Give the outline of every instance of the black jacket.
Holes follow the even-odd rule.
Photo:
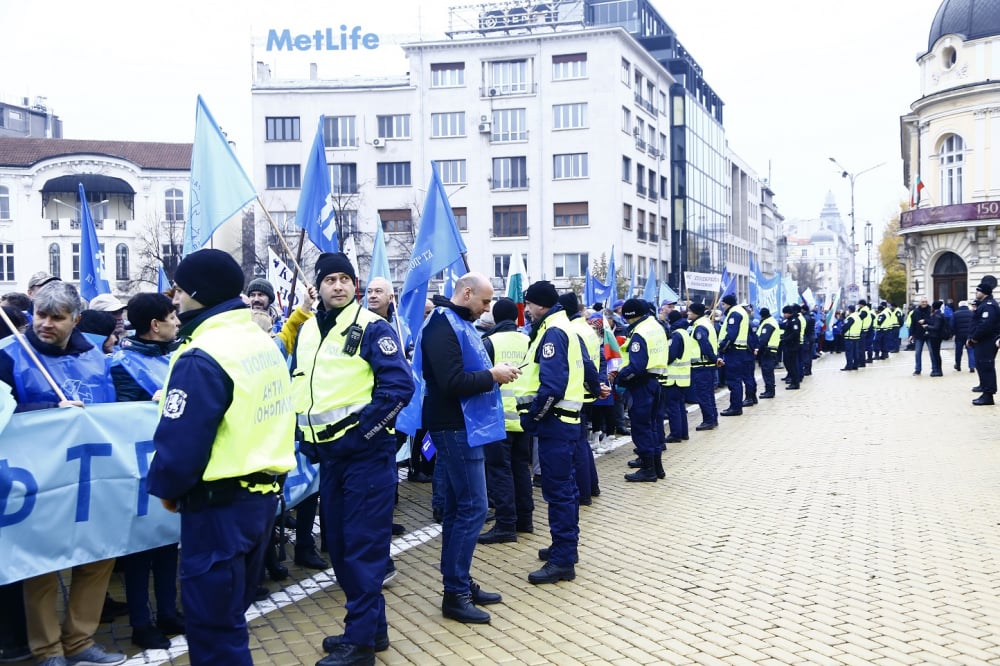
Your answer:
[[[915,339],[927,339],[926,331],[923,325],[919,323],[922,319],[926,323],[930,323],[932,312],[932,308],[929,306],[917,307],[912,311],[910,327],[910,335]]]
[[[954,312],[953,321],[953,326],[955,338],[963,343],[967,338],[971,330],[974,313],[966,306],[961,306]]]

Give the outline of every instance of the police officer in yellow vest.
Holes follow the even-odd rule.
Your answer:
[[[861,321],[861,338],[860,347],[858,355],[858,367],[862,368],[873,361],[874,319],[874,315],[865,299],[860,299],[858,302],[857,314]]]
[[[699,354],[698,346],[688,332],[686,319],[675,309],[667,314],[671,330],[667,351],[668,365],[665,385],[662,390],[669,427],[669,432],[665,440],[668,443],[684,441],[689,439],[688,422],[685,395],[691,384],[691,363]]]
[[[528,581],[535,584],[574,580],[579,536],[578,488],[576,484],[574,458],[579,431],[585,390],[584,381],[583,345],[576,336],[563,309],[558,303],[558,292],[549,281],[537,281],[525,291],[525,307],[532,320],[532,329],[523,378],[515,383],[515,392],[522,425],[526,432],[537,436],[543,498],[548,502],[548,516],[552,542],[550,547],[541,549],[538,556],[547,562],[542,568],[529,574]],[[599,385],[586,387],[598,395],[601,390]]]
[[[758,347],[756,351],[756,358],[760,366],[762,378],[766,390],[760,394],[759,398],[775,398],[775,369],[778,361],[781,336],[780,325],[768,308],[761,308],[760,313],[761,321],[758,331]]]
[[[847,309],[848,313],[844,321],[842,332],[844,338],[846,363],[842,371],[854,371],[863,366],[861,356],[863,351],[861,348],[861,339],[864,325],[855,305],[851,305]]]
[[[505,440],[485,445],[484,452],[488,498],[495,509],[495,521],[492,528],[478,537],[478,544],[517,542],[517,533],[533,533],[532,438],[521,427],[514,392],[514,383],[500,386],[504,412],[506,436]],[[496,325],[482,340],[492,363],[508,363],[516,367],[524,365],[530,338],[517,329],[518,307],[510,298],[501,298],[493,304],[492,313]]]
[[[374,651],[388,649],[388,632],[381,586],[389,564],[393,509],[397,479],[395,459],[396,439],[393,428],[397,414],[413,397],[414,383],[397,337],[387,321],[357,303],[354,268],[344,253],[322,253],[316,263],[316,282],[320,299],[316,316],[306,321],[300,330],[292,366],[292,384],[295,408],[305,444],[313,446],[320,461],[320,492],[325,534],[334,571],[346,598],[345,634],[325,638],[322,648],[331,653],[317,663],[325,666],[374,663]]]
[[[174,302],[181,322],[181,344],[172,357],[161,403],[161,418],[154,436],[155,452],[146,481],[150,493],[160,498],[166,508],[181,512],[181,592],[192,665],[252,665],[245,614],[260,580],[284,475],[295,465],[294,442],[295,421],[287,365],[270,337],[254,323],[240,296],[245,277],[235,259],[220,250],[207,249],[188,254],[176,269]]]
[[[753,388],[747,397],[752,405],[757,403],[756,384],[753,380],[754,369],[752,352],[749,347],[750,317],[747,311],[737,305],[737,300],[734,294],[727,294],[722,299],[722,306],[725,312],[723,323],[719,333],[719,353],[723,356],[726,370],[726,382],[730,392],[730,406],[719,414],[723,416],[732,416],[741,415],[744,407],[744,384],[748,383]]]
[[[698,347],[698,356],[692,361],[692,393],[701,410],[702,422],[696,427],[696,431],[709,430],[718,427],[718,412],[714,392],[718,346],[717,333],[709,315],[706,315],[706,306],[701,303],[691,303],[688,307],[689,333]]]
[[[661,418],[660,402],[660,378],[667,375],[668,357],[666,332],[651,313],[645,301],[633,298],[626,301],[622,308],[622,315],[629,325],[627,342],[623,349],[623,366],[619,372],[616,381],[627,388],[633,398],[629,411],[632,435],[639,459],[639,467],[636,471],[625,475],[626,480],[632,482],[652,482],[665,477],[662,466],[663,441],[658,434],[660,430],[655,421]]]

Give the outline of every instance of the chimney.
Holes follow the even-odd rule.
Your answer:
[[[309,79],[312,81],[316,81],[318,78],[318,67],[317,63],[310,63],[310,74]]]
[[[270,80],[271,76],[271,71],[268,65],[261,61],[257,61],[256,66],[256,76],[258,82],[265,82]]]

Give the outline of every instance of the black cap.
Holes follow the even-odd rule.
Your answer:
[[[558,297],[558,302],[566,311],[568,315],[576,315],[579,311],[579,302],[576,293],[572,291],[562,293]]]
[[[559,299],[559,295],[555,287],[549,281],[541,280],[530,285],[524,294],[525,301],[543,307],[550,308],[556,305]]]
[[[724,295],[721,302],[731,306],[736,306],[737,302],[736,296],[732,293]]]
[[[357,280],[356,272],[348,257],[342,252],[334,253],[322,253],[315,263],[317,286],[327,275],[334,273],[343,273],[350,277],[353,282]]]
[[[174,282],[193,299],[207,308],[239,296],[243,288],[245,278],[241,268],[232,256],[225,252],[217,249],[202,249],[187,255],[180,263],[175,271]]]
[[[248,295],[254,291],[258,291],[265,294],[269,300],[269,304],[274,303],[275,299],[275,292],[273,287],[269,281],[263,278],[259,277],[254,279],[247,285],[245,290]]]
[[[771,314],[770,310],[766,307],[762,307],[759,313],[762,320],[767,318],[771,316]]]
[[[501,298],[493,304],[492,313],[494,321],[498,324],[503,321],[517,321],[519,312],[517,306],[514,301],[508,298]]]
[[[688,306],[688,310],[694,313],[699,316],[703,316],[706,311],[706,306],[702,303],[692,303]]]
[[[649,312],[649,304],[645,301],[641,299],[632,298],[625,301],[622,307],[622,315],[625,319],[629,319],[641,316]]]

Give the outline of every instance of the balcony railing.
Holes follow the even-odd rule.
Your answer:
[[[637,232],[637,236],[639,240],[645,241],[648,239],[647,232],[644,230],[638,230]]]
[[[956,204],[916,209],[902,212],[900,222],[900,228],[904,229],[955,222],[964,222],[990,220],[1000,220],[1000,201],[985,201],[973,203]]]

